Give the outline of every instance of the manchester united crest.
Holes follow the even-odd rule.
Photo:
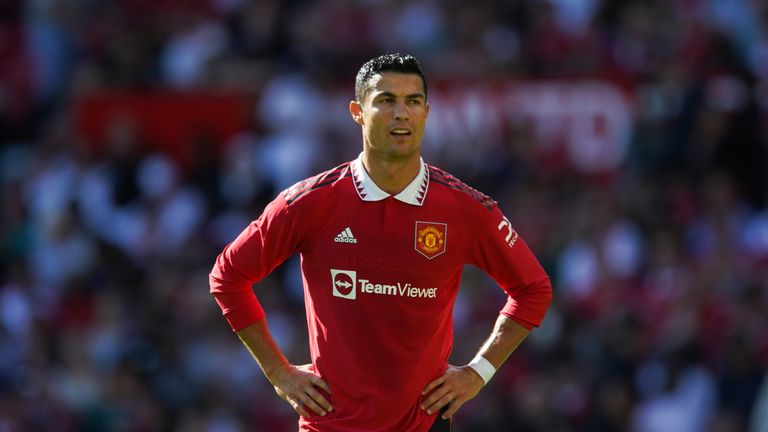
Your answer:
[[[447,224],[443,223],[417,221],[415,224],[415,242],[414,246],[417,252],[429,259],[435,258],[445,252],[447,239]]]

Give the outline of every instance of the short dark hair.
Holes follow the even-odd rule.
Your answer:
[[[391,72],[418,75],[422,80],[425,96],[427,95],[427,82],[419,63],[413,55],[397,53],[392,53],[379,56],[369,60],[361,67],[357,74],[355,84],[355,97],[358,102],[362,102],[369,90],[369,81],[374,75],[386,72]]]

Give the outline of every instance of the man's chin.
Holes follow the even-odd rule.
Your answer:
[[[394,146],[387,151],[383,155],[386,159],[394,161],[403,161],[408,160],[415,157],[419,157],[419,153],[420,149],[419,146],[414,146],[410,145],[407,147],[399,147]]]

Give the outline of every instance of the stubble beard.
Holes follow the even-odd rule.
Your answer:
[[[410,160],[415,156],[419,156],[421,147],[420,142],[414,143],[413,141],[405,146],[395,142],[388,142],[389,136],[384,136],[382,145],[375,146],[370,144],[370,139],[368,145],[368,151],[379,160],[391,163],[400,163]]]
[[[419,154],[420,146],[416,145],[405,149],[391,149],[393,148],[383,149],[370,147],[370,151],[377,159],[391,163],[398,163],[410,160]]]

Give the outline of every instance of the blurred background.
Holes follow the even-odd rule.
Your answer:
[[[346,112],[357,70],[368,57],[400,50],[417,56],[429,77],[432,109],[424,147],[425,158],[495,198],[552,277],[556,296],[545,320],[486,387],[455,416],[458,431],[747,431],[768,432],[768,21],[768,3],[762,0],[522,0],[518,1],[254,0],[3,0],[0,11],[0,431],[295,431],[296,415],[275,393],[226,323],[208,291],[207,276],[217,254],[279,192],[296,181],[356,157],[361,148],[359,130]],[[293,259],[255,288],[266,309],[273,334],[294,363],[309,361],[299,266]],[[504,300],[501,290],[475,269],[467,268],[456,306],[454,363],[466,363],[488,333]]]

